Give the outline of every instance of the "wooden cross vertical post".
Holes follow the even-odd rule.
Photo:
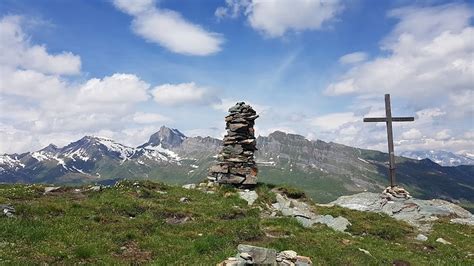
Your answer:
[[[390,94],[385,94],[385,105],[386,117],[366,118],[363,119],[364,122],[386,122],[387,133],[388,141],[389,163],[389,169],[390,185],[391,187],[395,186],[395,157],[394,150],[393,137],[392,122],[409,122],[414,121],[414,117],[392,117],[391,111]]]

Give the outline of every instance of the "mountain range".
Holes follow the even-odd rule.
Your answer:
[[[143,144],[137,147],[128,147],[108,138],[87,136],[64,147],[58,147],[52,144],[38,151],[19,154],[10,154],[0,155],[0,182],[13,183],[85,184],[90,183],[111,184],[120,179],[151,179],[173,184],[182,184],[202,181],[206,178],[208,169],[214,163],[223,141],[210,137],[187,137],[178,130],[169,128],[163,126]],[[265,136],[258,136],[257,141],[257,151],[255,155],[259,171],[258,177],[260,182],[276,184],[286,184],[305,190],[309,197],[320,202],[328,202],[342,195],[351,194],[366,191],[380,191],[387,186],[387,153],[351,147],[335,143],[318,140],[309,140],[299,135],[277,131]],[[397,182],[409,190],[412,195],[421,198],[441,198],[456,201],[469,208],[474,205],[474,165],[465,165],[450,167],[444,167],[428,159],[419,160],[402,157],[397,157]]]
[[[447,151],[438,150],[440,151],[430,150],[428,151],[406,151],[399,154],[404,157],[411,158],[419,160],[424,159],[429,159],[434,162],[443,166],[449,166],[470,165],[474,165],[474,155],[468,153],[462,154],[457,154]]]

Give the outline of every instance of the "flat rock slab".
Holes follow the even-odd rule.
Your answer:
[[[258,194],[253,190],[247,190],[243,191],[239,191],[238,193],[240,197],[248,202],[248,205],[252,205],[258,198]]]
[[[457,218],[450,219],[452,223],[458,223],[474,225],[474,216],[470,212],[455,204],[442,200],[437,199],[431,200],[422,200],[413,198],[392,200],[388,199],[381,194],[368,192],[347,196],[343,196],[332,202],[331,204],[355,210],[380,213],[384,213],[398,220],[401,220],[406,222],[422,231],[430,231],[432,222],[443,216],[456,216]]]
[[[345,218],[341,216],[337,217],[336,218],[330,215],[319,215],[313,212],[308,204],[304,202],[299,201],[295,199],[290,199],[283,195],[277,193],[276,198],[277,202],[272,205],[273,208],[281,212],[283,216],[289,216],[294,217],[305,227],[311,227],[313,224],[318,223],[325,224],[332,229],[337,231],[344,232],[351,223]]]
[[[275,249],[270,249],[259,247],[248,245],[239,244],[237,248],[240,254],[245,253],[251,256],[253,265],[254,264],[267,265],[272,265],[275,263],[276,259],[277,253]]]

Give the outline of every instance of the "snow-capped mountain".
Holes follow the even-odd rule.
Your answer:
[[[182,133],[175,129],[163,127],[151,136],[148,142],[138,147],[130,147],[116,142],[109,138],[93,136],[87,136],[66,146],[60,148],[52,144],[38,151],[22,154],[0,155],[0,181],[7,181],[12,180],[22,182],[81,182],[85,180],[107,178],[124,178],[128,176],[135,176],[143,172],[141,168],[156,168],[161,165],[173,164],[180,165],[183,160],[177,153],[169,149],[181,144],[186,138]]]
[[[459,154],[455,154],[451,152],[445,151],[437,151],[432,150],[428,151],[406,151],[399,154],[404,157],[420,160],[425,159],[429,159],[434,162],[440,165],[445,166],[473,165],[474,165],[474,158]]]
[[[0,155],[0,182],[47,183],[61,184],[96,183],[113,183],[119,179],[152,179],[175,184],[199,182],[206,178],[209,167],[215,163],[216,157],[222,147],[222,141],[211,137],[187,137],[178,130],[162,127],[157,132],[150,136],[149,140],[137,147],[131,147],[103,137],[87,136],[64,147],[58,147],[52,144],[38,151],[21,154]],[[255,155],[259,170],[258,181],[275,184],[290,184],[306,191],[308,195],[322,202],[328,202],[341,195],[366,191],[379,191],[387,186],[387,153],[355,148],[335,143],[329,143],[319,140],[311,141],[302,136],[277,131],[265,136],[259,136],[256,141],[258,150]],[[443,167],[429,160],[419,160],[397,157],[397,180],[410,191],[415,191],[417,197],[432,198],[462,199],[474,202],[474,179],[474,166]]]

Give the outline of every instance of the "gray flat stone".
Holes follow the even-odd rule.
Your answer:
[[[459,217],[450,220],[454,223],[474,224],[474,217],[470,212],[455,204],[442,200],[437,199],[431,200],[422,200],[413,198],[405,199],[390,200],[382,194],[367,192],[357,194],[348,196],[342,196],[330,204],[336,205],[354,210],[365,211],[380,213],[384,213],[398,220],[401,220],[406,222],[422,231],[429,231],[431,228],[431,223],[442,216],[449,216],[453,215]]]
[[[252,205],[258,198],[258,194],[253,190],[249,190],[251,191],[239,191],[238,193],[240,197],[248,202],[248,205]]]
[[[276,254],[277,254],[276,250],[253,246],[240,244],[237,249],[239,253],[245,253],[249,254],[252,258],[252,262],[255,264],[263,264],[272,265],[275,263],[276,259]]]
[[[283,216],[289,216],[294,217],[305,227],[310,227],[316,223],[320,223],[325,224],[329,227],[337,231],[344,232],[351,223],[345,218],[341,216],[335,218],[330,215],[318,215],[313,212],[308,204],[304,202],[299,201],[295,199],[290,199],[285,196],[280,194],[276,194],[276,198],[277,202],[271,205],[273,208],[281,212]]]
[[[189,189],[195,189],[196,188],[196,184],[186,184],[182,186],[182,188]]]
[[[423,242],[428,240],[428,237],[422,234],[418,234],[415,239],[419,241],[422,241]]]

